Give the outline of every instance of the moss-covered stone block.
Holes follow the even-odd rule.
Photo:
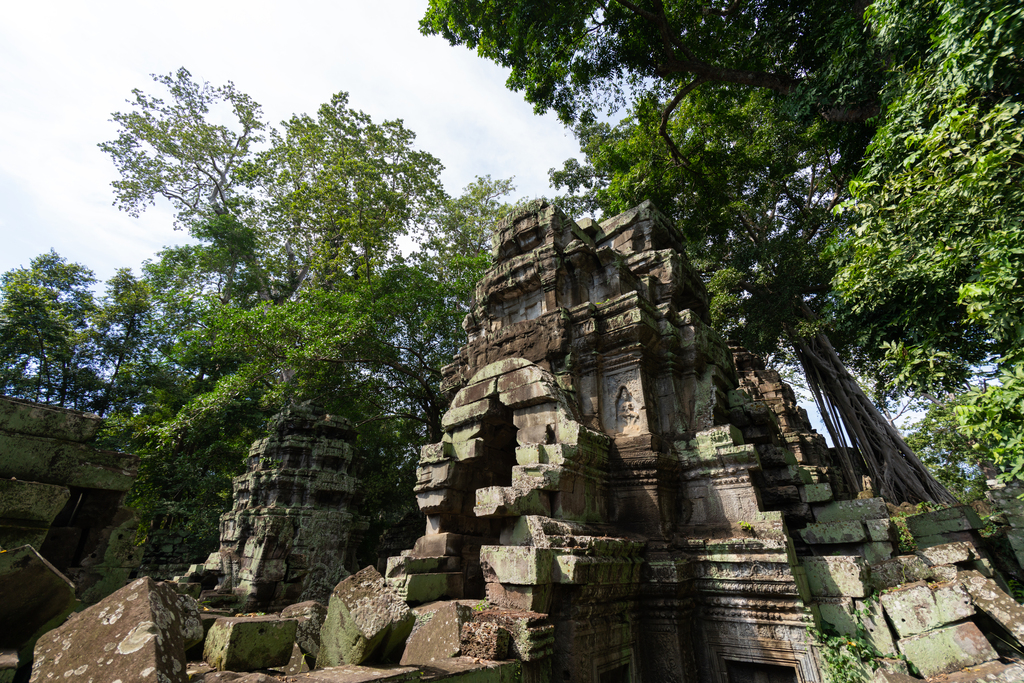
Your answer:
[[[826,544],[859,543],[865,541],[869,538],[862,522],[850,520],[851,521],[838,521],[810,524],[798,532],[806,543],[813,544]]]
[[[995,581],[974,570],[959,571],[958,577],[962,585],[971,597],[974,607],[999,624],[1013,635],[1019,642],[1024,643],[1024,608],[998,586]]]
[[[828,483],[815,483],[806,485],[801,489],[803,502],[810,503],[819,503],[833,500],[833,493],[831,487]]]
[[[520,585],[533,585],[554,583],[553,570],[556,551],[550,549],[526,547],[482,546],[480,558],[486,577],[492,577],[501,583]]]
[[[998,655],[975,624],[970,621],[959,625],[948,626],[901,639],[898,644],[901,651],[923,676],[931,676],[950,672],[996,659]]]
[[[888,511],[882,498],[870,498],[844,501],[834,501],[824,505],[813,507],[816,522],[831,522],[888,518]]]
[[[932,571],[922,559],[914,555],[904,555],[875,563],[870,565],[870,583],[876,590],[883,590],[901,585],[931,579]]]
[[[884,542],[895,543],[897,539],[895,527],[889,518],[877,519],[866,520],[864,523],[868,533],[869,539],[873,542]]]
[[[858,556],[826,556],[824,557],[809,557],[801,558],[801,563],[805,570],[812,594],[820,596],[831,596],[866,597],[871,590],[867,582],[868,574],[867,567],[862,558]]]
[[[964,542],[954,542],[937,545],[918,550],[915,554],[923,559],[930,565],[950,565],[973,560],[979,558],[972,545]]]
[[[894,591],[881,594],[880,599],[891,622],[899,635],[905,637],[936,628],[946,623],[941,617],[936,607],[931,591],[925,583],[919,582]]]
[[[367,567],[339,583],[332,592],[322,630],[317,666],[322,668],[347,664],[358,664],[369,661],[387,660],[398,652],[410,633],[415,621],[413,614],[403,600],[385,584],[384,580],[373,567]]]
[[[983,524],[975,511],[967,506],[956,506],[952,507],[907,517],[906,521],[909,529],[915,538],[932,536],[963,531],[969,531],[981,528]]]
[[[0,397],[0,429],[12,432],[58,439],[81,443],[91,440],[99,430],[103,422],[102,418],[93,414],[4,397]]]
[[[274,616],[259,617],[231,617],[218,619],[211,627],[206,636],[204,648],[204,659],[211,666],[220,671],[249,671],[287,665],[290,660],[295,639],[297,624],[296,619],[284,619]]]

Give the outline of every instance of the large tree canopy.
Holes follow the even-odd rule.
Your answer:
[[[154,303],[150,326],[164,373],[141,411],[124,413],[112,423],[111,437],[144,457],[134,496],[146,519],[187,525],[197,538],[216,537],[216,519],[230,498],[230,478],[242,469],[247,447],[267,417],[291,400],[312,400],[358,424],[368,511],[376,525],[369,536],[413,507],[414,465],[419,444],[440,438],[440,419],[448,404],[439,387],[440,368],[457,350],[472,286],[489,263],[485,230],[508,209],[502,200],[513,188],[510,181],[479,178],[459,197],[447,197],[438,178],[442,167],[437,158],[415,147],[415,135],[399,120],[379,122],[349,106],[347,94],[340,92],[313,114],[297,114],[276,127],[261,123],[258,104],[232,86],[215,87],[194,80],[186,70],[154,78],[167,100],[136,91],[131,111],[113,115],[120,128],[118,139],[100,146],[110,154],[122,178],[113,183],[117,206],[136,213],[161,197],[171,202],[179,227],[187,229],[197,243],[163,250],[144,270]],[[399,240],[412,236],[420,242],[416,252],[401,255]]]
[[[968,392],[957,408],[961,428],[987,451],[979,455],[1004,461],[1018,474],[1024,466],[1024,332],[1021,313],[1024,306],[1024,66],[1019,49],[1024,39],[1024,7],[1008,1],[949,0],[939,3],[876,2],[870,15],[880,45],[890,57],[891,77],[885,90],[886,117],[871,143],[860,178],[853,185],[856,228],[837,237],[837,252],[844,258],[836,282],[846,299],[868,320],[886,321],[879,334],[886,340],[887,362],[895,383],[934,398]],[[906,50],[907,33],[921,30],[921,16],[933,16],[928,49],[920,53]]]

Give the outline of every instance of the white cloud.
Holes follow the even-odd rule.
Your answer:
[[[290,3],[185,0],[174,4],[120,0],[84,3],[61,0],[47,3],[23,3],[8,9],[0,29],[0,155],[0,229],[3,233],[0,273],[28,262],[33,256],[50,248],[93,268],[102,279],[121,266],[136,267],[163,245],[183,241],[183,234],[171,231],[169,211],[159,207],[134,220],[111,206],[114,168],[95,145],[115,135],[110,112],[125,109],[133,87],[155,92],[150,73],[169,73],[184,65],[194,76],[218,84],[230,80],[263,105],[267,120],[275,123],[296,113],[312,112],[340,89],[350,92],[350,105],[380,120],[400,118],[418,135],[417,146],[439,157],[446,167],[442,177],[449,192],[456,193],[478,174],[515,178],[521,195],[550,194],[546,171],[578,152],[577,144],[552,115],[537,117],[519,94],[506,91],[504,70],[438,38],[419,35],[418,22],[426,6],[421,1],[391,0],[385,3],[297,1]]]

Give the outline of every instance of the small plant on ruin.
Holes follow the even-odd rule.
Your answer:
[[[906,519],[909,513],[902,511],[892,514],[891,519],[895,526],[897,531],[898,541],[898,550],[900,554],[913,554],[917,549],[917,544],[907,524]]]
[[[878,665],[875,659],[883,655],[865,637],[863,624],[858,624],[858,635],[841,635],[812,628],[808,630],[819,646],[829,683],[862,683],[864,668],[876,669]]]
[[[741,529],[746,533],[753,535],[754,531],[754,526],[750,523],[746,521],[740,521],[738,524]]]

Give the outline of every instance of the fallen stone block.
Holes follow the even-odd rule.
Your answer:
[[[509,643],[509,632],[492,622],[470,622],[463,625],[460,637],[461,652],[463,656],[494,661],[506,659]]]
[[[813,544],[859,543],[869,540],[863,523],[858,520],[839,520],[841,521],[820,522],[809,525],[798,532],[806,543]]]
[[[281,613],[282,618],[295,619],[297,623],[295,641],[302,652],[310,655],[315,659],[319,653],[320,645],[320,633],[327,614],[327,608],[316,601],[307,601],[286,607]]]
[[[931,566],[940,565],[950,565],[977,559],[979,558],[972,545],[962,542],[954,542],[934,546],[919,550],[915,554],[923,559]]]
[[[910,662],[914,664],[923,676],[932,676],[953,671],[997,659],[998,655],[975,624],[967,622],[962,624],[949,626],[903,638],[899,642],[899,648]]]
[[[417,683],[422,680],[422,671],[419,667],[397,666],[384,666],[367,667],[355,665],[344,665],[323,669],[317,669],[303,675],[299,680],[303,683]]]
[[[148,680],[163,683],[187,683],[183,626],[183,620],[178,608],[178,594],[167,586],[146,577],[120,589],[98,603],[75,615],[62,625],[42,637],[35,646],[32,681],[40,683],[54,679],[64,680],[74,676],[79,680],[141,682]]]
[[[870,519],[877,519],[888,518],[888,511],[882,498],[863,499],[831,502],[827,504],[813,507],[816,522],[821,523],[843,521],[860,521]]]
[[[880,599],[891,622],[901,637],[909,636],[942,626],[945,622],[940,617],[930,590],[924,582],[918,582],[881,595]]]
[[[293,619],[285,619],[275,616],[259,617],[229,617],[216,620],[206,637],[204,649],[204,659],[214,668],[221,671],[250,671],[286,665],[290,660],[295,639],[297,622]]]
[[[317,666],[321,668],[378,660],[386,660],[402,646],[412,630],[415,619],[408,607],[386,584],[374,567],[367,567],[339,583],[332,593],[322,631]]]
[[[906,517],[906,522],[909,529],[915,538],[929,537],[938,535],[980,529],[983,525],[976,512],[968,506],[955,506],[953,507]]]
[[[914,555],[903,555],[870,565],[870,572],[869,579],[871,586],[877,590],[883,590],[897,586],[930,579],[933,573],[930,568],[921,558]]]
[[[26,661],[39,637],[60,624],[78,605],[73,584],[47,561],[32,546],[24,546],[0,553],[0,648],[17,650]]]
[[[801,564],[805,570],[812,594],[819,596],[831,596],[864,597],[871,592],[867,584],[868,572],[863,559],[857,556],[830,556],[828,557],[809,557],[801,558]]]
[[[60,408],[4,396],[0,398],[0,428],[6,431],[65,440],[75,442],[84,442],[92,439],[103,424],[103,419],[94,414]]]
[[[13,683],[16,675],[19,663],[19,658],[17,650],[4,648],[0,650],[0,683]]]
[[[404,665],[431,665],[438,660],[451,658],[460,654],[462,625],[472,620],[472,608],[457,602],[450,602],[439,606],[434,610],[419,614],[417,620],[423,620],[408,639],[400,663]]]
[[[190,596],[179,593],[177,601],[178,610],[181,617],[181,629],[186,651],[204,641],[207,630],[202,621],[202,613],[196,600]],[[165,584],[167,585],[173,588],[173,584]]]
[[[51,522],[64,506],[70,496],[69,490],[63,486],[5,478],[0,480],[0,548],[10,549],[30,544],[37,549],[41,548]]]
[[[958,572],[959,580],[970,596],[976,609],[980,611],[995,621],[1012,634],[1019,642],[1024,643],[1024,607],[1019,604],[999,587],[994,580],[982,576],[979,572],[972,570]]]

